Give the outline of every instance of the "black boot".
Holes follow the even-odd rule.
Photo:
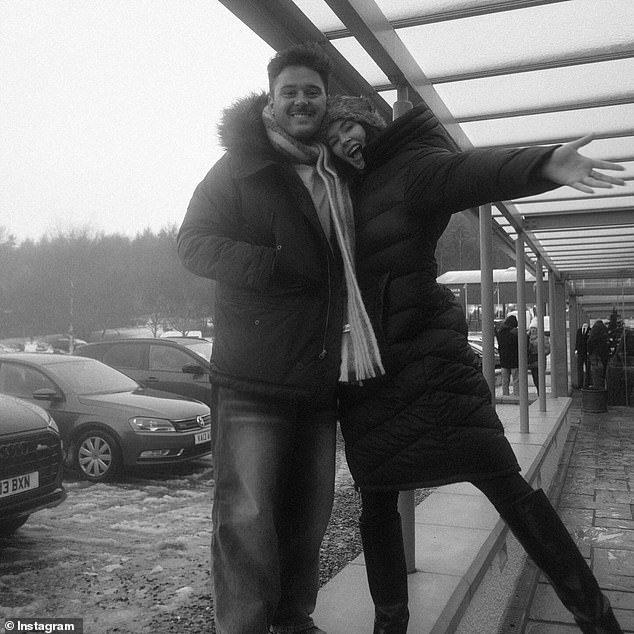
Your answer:
[[[407,579],[407,570],[404,551],[400,516],[398,515],[384,522],[360,522],[360,531],[363,545],[369,589],[375,606],[374,634],[406,634],[409,619]]]
[[[577,624],[585,634],[622,634],[622,630],[615,617],[608,600],[601,591],[595,577],[557,513],[542,490],[537,490],[520,499],[503,515],[503,519],[534,562],[548,578],[554,590],[564,605],[573,615]]]

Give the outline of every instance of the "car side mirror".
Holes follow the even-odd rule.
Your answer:
[[[60,393],[53,389],[49,388],[44,388],[36,390],[32,393],[32,397],[36,400],[49,401],[62,401],[63,397]]]
[[[198,375],[202,375],[205,371],[203,367],[199,365],[194,363],[190,363],[183,366],[182,368],[182,372],[187,374]]]

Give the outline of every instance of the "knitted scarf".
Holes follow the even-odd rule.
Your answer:
[[[317,174],[324,182],[329,203],[332,224],[343,261],[347,293],[347,322],[342,337],[341,363],[339,380],[344,383],[358,383],[364,380],[385,374],[380,355],[377,340],[364,305],[356,278],[354,260],[354,222],[353,207],[347,186],[339,177],[332,166],[329,152],[325,145],[318,143],[307,145],[290,135],[278,125],[268,105],[264,109],[262,116],[269,140],[275,149],[294,163],[315,164]]]

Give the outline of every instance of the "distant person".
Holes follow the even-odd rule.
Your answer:
[[[581,327],[577,329],[575,341],[575,351],[577,371],[577,384],[579,388],[588,387],[590,383],[590,367],[588,357],[587,344],[589,333],[589,323],[583,323]]]
[[[352,206],[347,190],[332,168],[326,147],[313,143],[325,113],[330,62],[318,46],[303,45],[279,52],[268,64],[269,94],[251,94],[225,111],[219,130],[226,152],[196,188],[178,235],[178,253],[186,268],[200,276],[215,280],[215,339],[211,362],[211,379],[217,389],[217,434],[214,445],[215,486],[212,556],[216,627],[219,634],[264,634],[268,632],[323,633],[312,620],[319,584],[319,549],[333,505],[338,381],[360,381],[383,373],[377,344],[353,274]]]
[[[603,321],[599,319],[594,322],[589,334],[587,344],[587,349],[590,366],[591,382],[591,387],[598,389],[605,389],[605,379],[609,354],[608,330]]]
[[[538,352],[538,333],[537,320],[535,317],[531,322],[528,333],[527,342],[527,366],[532,376],[533,382],[539,396],[539,384],[540,370]],[[550,345],[547,337],[545,337],[544,344],[545,357],[550,353]]]
[[[511,385],[513,395],[519,395],[519,361],[518,338],[518,323],[517,318],[513,315],[509,315],[498,329],[496,333],[502,378],[502,395],[509,395]]]
[[[349,467],[363,499],[360,526],[369,588],[375,605],[374,634],[405,634],[408,623],[408,583],[397,502],[399,491],[469,480],[487,496],[536,564],[547,574],[556,592],[584,632],[622,634],[609,603],[583,557],[543,491],[533,489],[523,476],[491,401],[491,391],[468,344],[464,311],[450,290],[437,283],[435,247],[453,212],[494,201],[536,194],[563,184],[584,188],[624,183],[595,169],[622,169],[617,165],[587,158],[577,151],[589,138],[554,147],[455,150],[429,109],[422,103],[387,126],[366,98],[340,97],[329,100],[326,139],[338,159],[347,166],[354,185],[357,275],[379,342],[386,375],[340,388],[340,419]]]

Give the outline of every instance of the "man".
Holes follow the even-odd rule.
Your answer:
[[[583,323],[581,327],[577,329],[576,335],[575,350],[577,365],[577,387],[580,388],[588,387],[590,383],[590,376],[589,361],[587,351],[587,347],[589,332],[589,323]]]
[[[216,336],[212,357],[212,381],[217,387],[217,435],[214,446],[216,487],[213,514],[212,565],[217,633],[221,634],[263,634],[267,631],[321,633],[311,619],[319,584],[319,548],[331,512],[333,497],[336,417],[335,392],[339,375],[346,290],[344,267],[333,231],[328,193],[315,168],[315,146],[310,147],[325,114],[330,62],[318,46],[299,46],[278,53],[268,65],[270,95],[251,95],[226,110],[218,130],[226,152],[195,190],[177,239],[180,259],[191,272],[216,280]]]

